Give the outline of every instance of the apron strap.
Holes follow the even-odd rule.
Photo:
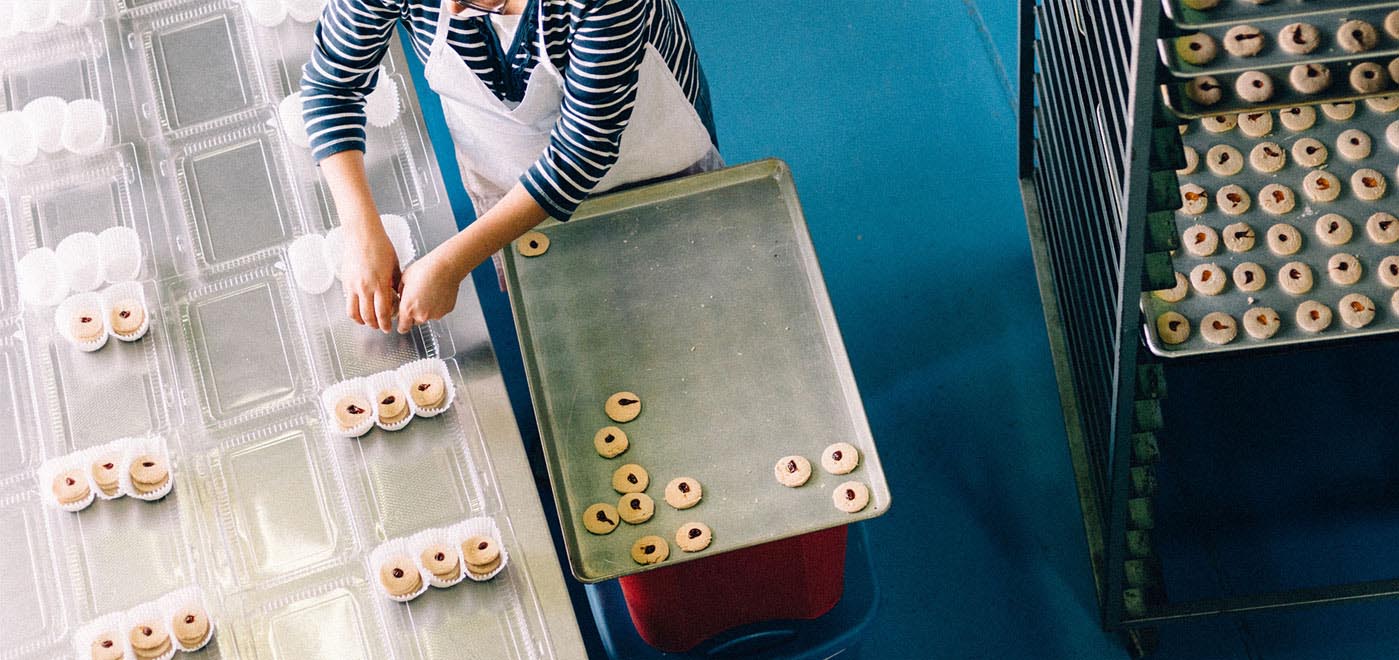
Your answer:
[[[433,40],[429,48],[429,53],[434,53],[439,52],[441,48],[446,47],[449,42],[450,24],[453,17],[452,8],[454,4],[452,0],[442,0],[439,10],[439,16],[434,35]]]

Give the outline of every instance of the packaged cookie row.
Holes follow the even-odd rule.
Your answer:
[[[71,294],[93,291],[102,285],[128,281],[136,278],[140,273],[143,250],[138,232],[128,227],[117,226],[106,229],[99,234],[80,232],[69,235],[59,242],[54,249],[43,247],[32,249],[18,260],[16,272],[20,297],[26,304],[41,307],[51,307],[59,304]]]
[[[455,386],[444,361],[433,357],[404,364],[396,370],[382,372],[369,376],[342,381],[329,387],[322,393],[321,401],[333,432],[340,436],[352,438],[362,436],[375,426],[387,431],[395,431],[404,428],[416,417],[430,418],[440,414],[452,405],[456,395]]]
[[[169,660],[178,652],[193,653],[210,643],[215,633],[215,625],[207,607],[202,591],[196,587],[189,587],[166,595],[156,600],[98,618],[78,629],[72,639],[73,648],[79,660]]]
[[[831,475],[845,475],[854,471],[860,465],[860,455],[858,449],[848,442],[838,442],[830,445],[822,451],[821,464],[823,469]],[[806,484],[812,475],[812,466],[808,459],[799,455],[789,455],[779,459],[774,466],[774,475],[779,484],[791,488],[798,488]],[[840,484],[831,492],[835,508],[847,513],[857,513],[865,508],[869,501],[869,490],[865,484],[852,480]]]
[[[423,530],[409,537],[389,540],[375,548],[370,555],[370,566],[383,595],[397,602],[408,602],[422,595],[430,587],[443,589],[452,587],[467,579],[478,582],[491,580],[504,570],[508,562],[508,553],[502,543],[498,526],[492,518],[478,516],[447,527]]]
[[[1296,327],[1308,333],[1317,334],[1330,329],[1337,315],[1346,328],[1357,330],[1365,328],[1374,322],[1379,311],[1372,299],[1363,294],[1353,293],[1342,296],[1334,309],[1319,301],[1310,299],[1299,302],[1292,316]],[[1239,321],[1226,312],[1215,311],[1205,314],[1199,321],[1199,334],[1204,341],[1216,345],[1230,344],[1238,338]],[[1242,315],[1242,326],[1249,337],[1258,340],[1271,339],[1283,326],[1283,316],[1271,307],[1258,306],[1247,309]],[[1190,319],[1178,311],[1170,310],[1158,315],[1155,322],[1157,334],[1165,344],[1174,346],[1185,343],[1191,338],[1193,329]],[[1391,299],[1391,308],[1399,312],[1399,291]]]
[[[98,500],[112,500],[127,496],[146,501],[160,500],[171,491],[174,481],[165,440],[159,436],[138,438],[125,438],[45,461],[37,470],[38,487],[43,501],[66,512],[79,512]]]
[[[327,291],[338,277],[345,247],[345,233],[341,227],[335,227],[325,234],[307,234],[293,241],[288,249],[288,257],[294,280],[303,292],[314,295],[319,295]],[[417,257],[408,220],[403,216],[387,214],[379,217],[398,258],[400,268],[404,268]]]
[[[112,337],[124,342],[134,342],[145,336],[151,325],[144,287],[138,282],[122,282],[99,292],[89,292],[73,295],[59,305],[54,314],[55,327],[60,336],[82,351],[92,352],[103,348]]]

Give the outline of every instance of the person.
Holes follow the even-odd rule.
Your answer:
[[[460,285],[475,267],[550,216],[565,222],[588,196],[627,185],[721,166],[707,85],[687,26],[675,0],[330,0],[315,30],[315,48],[302,76],[303,113],[312,148],[348,238],[341,274],[350,319],[388,333],[396,325],[400,333],[452,311]],[[465,186],[477,214],[476,221],[399,272],[396,256],[380,222],[364,171],[364,98],[377,84],[378,66],[398,24],[406,24],[429,86],[440,95]]]

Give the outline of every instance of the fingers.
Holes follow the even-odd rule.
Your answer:
[[[386,333],[391,330],[394,304],[394,294],[392,290],[388,288],[381,288],[375,295],[374,306],[377,318],[377,328]]]
[[[363,325],[373,328],[378,327],[378,322],[375,313],[373,298],[373,293],[369,291],[365,291],[359,298],[359,310]]]
[[[347,316],[357,324],[365,324],[360,313],[360,304],[358,294],[354,292],[350,292],[346,297],[347,311]]]
[[[414,317],[416,313],[406,309],[400,309],[398,320],[398,325],[397,330],[399,334],[407,334],[415,324]]]

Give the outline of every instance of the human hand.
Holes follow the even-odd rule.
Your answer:
[[[444,317],[454,309],[459,288],[469,271],[461,267],[440,247],[410,264],[401,277],[398,317],[398,333],[406,333],[414,326]]]
[[[340,275],[342,286],[346,295],[347,314],[354,322],[386,332],[391,331],[397,284],[401,275],[395,250],[381,226],[370,226],[361,231],[348,231]]]

